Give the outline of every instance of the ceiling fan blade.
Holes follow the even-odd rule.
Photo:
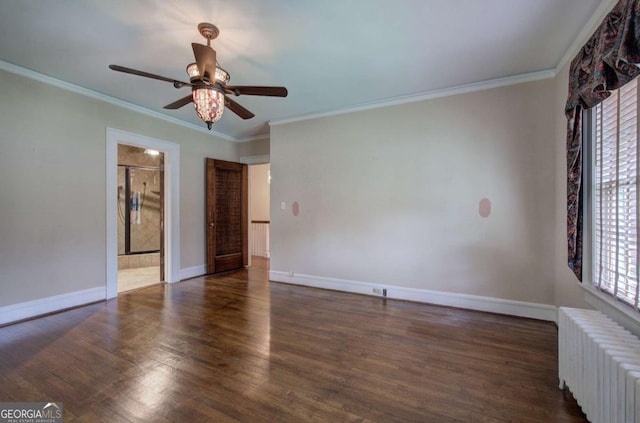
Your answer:
[[[216,62],[216,52],[211,47],[196,43],[192,43],[192,47],[194,55],[198,68],[199,73],[203,77],[208,76],[210,81],[214,81],[215,76]]]
[[[185,82],[142,71],[122,66],[110,64],[109,68],[115,71],[131,74],[153,79],[164,81],[172,83],[174,87],[179,88],[186,85],[192,86],[192,84]]]
[[[234,95],[250,95],[265,96],[286,97],[288,94],[287,88],[283,87],[254,86],[225,86],[224,88]]]
[[[178,109],[193,101],[193,96],[194,95],[190,94],[176,101],[165,106],[163,107],[166,109]]]
[[[233,100],[225,96],[225,104],[227,108],[228,108],[236,114],[243,119],[252,119],[255,115],[251,112]]]

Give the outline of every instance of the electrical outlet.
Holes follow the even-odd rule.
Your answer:
[[[382,295],[382,289],[378,288],[373,288],[372,290],[373,294],[378,295]]]

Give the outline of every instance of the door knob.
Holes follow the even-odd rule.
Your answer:
[[[215,227],[215,223],[211,222],[213,223],[209,223],[210,228],[211,227]]]

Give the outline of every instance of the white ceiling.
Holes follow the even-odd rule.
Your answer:
[[[181,80],[188,80],[184,68],[193,61],[191,42],[206,43],[196,29],[198,22],[211,22],[219,27],[220,35],[212,44],[221,65],[229,71],[234,85],[284,85],[290,90],[287,98],[241,96],[234,99],[257,115],[246,122],[227,110],[221,120],[214,125],[214,132],[240,141],[269,132],[268,121],[366,107],[370,104],[507,77],[555,69],[582,31],[594,21],[611,0],[184,0],[0,0],[0,60],[7,62],[206,129],[189,104],[176,112],[161,107],[190,93],[187,88],[176,89],[169,83],[118,73],[108,69],[108,64],[118,64]]]

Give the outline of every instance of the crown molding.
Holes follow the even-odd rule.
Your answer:
[[[540,80],[554,78],[573,57],[619,0],[601,0],[601,3],[562,57],[554,69],[516,75],[414,94],[400,97],[396,97],[311,113],[270,120],[268,124],[273,126],[379,108],[475,92],[484,90]],[[7,62],[0,60],[0,69],[86,96],[172,123],[207,134],[216,136],[226,140],[241,143],[270,138],[270,134],[261,134],[245,137],[235,137],[218,132],[214,130],[209,131],[204,128],[110,96]]]
[[[555,74],[558,74],[567,63],[573,59],[573,58],[591,36],[606,16],[612,9],[619,0],[601,0],[600,4],[594,13],[584,26],[560,60],[555,68]]]
[[[250,136],[234,139],[238,142],[241,143],[253,141],[264,140],[269,140],[270,138],[270,134],[260,134],[256,135]]]
[[[0,69],[12,73],[85,96],[99,100],[124,108],[178,125],[210,135],[216,136],[229,141],[239,142],[239,139],[213,130],[209,131],[203,127],[169,116],[151,110],[83,87],[16,65],[5,61],[0,60]]]
[[[355,112],[422,101],[481,91],[501,87],[542,80],[555,77],[555,70],[544,70],[541,71],[511,76],[473,83],[437,90],[430,91],[404,96],[385,99],[346,107],[331,109],[316,113],[303,114],[281,119],[277,119],[269,121],[269,126],[274,126],[307,120]]]

